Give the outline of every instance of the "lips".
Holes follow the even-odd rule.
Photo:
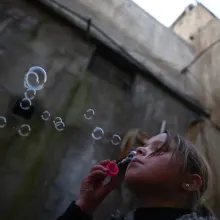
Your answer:
[[[140,162],[142,161],[137,158],[135,158],[130,162],[133,163],[138,163],[143,164],[143,162]]]

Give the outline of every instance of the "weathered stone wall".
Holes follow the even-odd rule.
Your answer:
[[[131,128],[139,128],[153,135],[159,132],[162,120],[167,120],[168,129],[184,134],[189,122],[195,118],[196,114],[189,109],[167,91],[158,87],[147,75],[143,76],[135,72],[130,72],[99,56],[93,56],[97,46],[83,40],[82,36],[77,30],[66,25],[58,19],[43,12],[44,10],[24,1],[11,1],[7,0],[0,3],[0,88],[1,103],[0,110],[0,115],[4,115],[8,120],[7,126],[0,130],[0,186],[1,190],[0,197],[0,219],[15,220],[28,219],[40,219],[51,220],[64,211],[71,201],[77,198],[81,181],[93,164],[104,158],[114,158],[118,151],[118,147],[112,145],[110,141],[112,135],[127,131]],[[11,110],[18,98],[22,97],[25,90],[23,85],[25,72],[33,65],[40,65],[48,72],[48,80],[44,89],[38,92],[33,102],[34,113],[30,121],[14,115]],[[111,194],[96,214],[97,219],[104,219],[118,207],[122,207],[124,198],[119,190]],[[46,122],[42,120],[40,116],[44,110],[48,110],[53,118],[57,116],[62,117],[66,125],[65,131],[61,132],[56,131],[51,120]],[[106,134],[99,142],[92,139],[91,133],[95,126],[101,126]],[[18,135],[17,131],[22,124],[29,124],[32,129],[31,134],[25,138]],[[86,121],[83,116],[88,107],[95,109],[95,115],[92,120]]]
[[[219,19],[214,19],[207,25],[202,29],[201,30],[196,36],[195,34],[195,44],[197,53],[199,53],[203,51],[219,39],[220,39],[220,35],[219,26],[220,24]]]
[[[220,119],[218,112],[219,105],[220,101],[219,92],[219,74],[220,44],[220,31],[219,33],[220,22],[219,20],[215,20],[202,30],[198,36],[197,34],[196,41],[197,49],[201,54],[196,61],[190,68],[190,72],[188,74],[191,84],[192,88],[194,88],[197,99],[204,107],[207,111],[211,112],[213,119],[219,125]]]
[[[92,19],[92,24],[96,25],[122,47],[134,58],[152,72],[155,76],[159,78],[166,84],[180,93],[188,96],[194,99],[194,95],[191,88],[185,88],[185,78],[180,76],[180,71],[193,60],[196,54],[194,49],[169,29],[165,27],[138,6],[132,0],[104,0],[82,0],[78,1],[64,0],[58,0],[54,1],[46,0],[40,0],[38,1],[52,8],[57,12],[65,16],[86,30],[87,22],[83,22],[77,17],[69,11],[64,8],[60,8],[60,5],[76,12],[83,17]],[[109,40],[103,38],[91,27],[91,32],[96,34],[100,38],[112,47],[118,50]]]
[[[201,4],[195,5],[197,6],[190,5],[185,11],[182,15],[172,26],[173,31],[191,45],[195,46],[195,38],[205,26],[209,24],[211,21],[216,19],[214,15],[206,8]]]

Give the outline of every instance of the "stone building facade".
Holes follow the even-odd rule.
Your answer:
[[[211,21],[216,19],[215,15],[210,12],[207,8],[200,3],[196,4],[198,5],[189,5],[185,10],[171,26],[171,29],[179,36],[187,42],[192,45],[194,45],[194,40],[196,35],[198,35],[201,30],[211,22]]]

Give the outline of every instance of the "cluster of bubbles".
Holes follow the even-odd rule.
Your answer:
[[[21,125],[21,126],[18,131],[19,135],[22,136],[26,137],[29,136],[29,135],[31,131],[31,127],[29,125],[25,124]],[[4,116],[0,116],[0,129],[5,128],[6,124],[7,124],[7,120]]]
[[[45,87],[44,86],[47,81],[47,73],[42,67],[36,66],[30,68],[28,72],[25,74],[24,81],[24,86],[26,89],[24,96],[20,103],[20,108],[24,110],[28,110],[30,109],[32,104],[32,100],[35,98],[37,91],[41,90]],[[100,127],[95,127],[93,130],[91,135],[93,139],[97,140],[101,140],[103,138],[104,134],[104,130]],[[31,129],[30,125],[26,124],[22,124],[18,131],[19,135],[25,137],[29,136]],[[54,126],[57,131],[63,131],[65,127],[65,124],[60,117],[56,117],[53,121]],[[86,120],[90,120],[95,116],[95,112],[94,109],[89,109],[85,111],[84,117]],[[121,141],[121,137],[119,135],[115,134],[112,136],[111,143],[114,145],[119,145]],[[44,111],[41,115],[42,120],[46,121],[50,120],[51,116],[50,112],[48,111]],[[7,120],[4,116],[0,116],[0,128],[4,128],[7,124]]]
[[[41,90],[45,87],[44,86],[47,81],[47,74],[45,70],[41,67],[37,66],[33,66],[35,67],[31,67],[25,75],[24,80],[24,86],[26,89],[25,94],[24,92],[24,97],[19,104],[21,109],[25,110],[29,110],[30,109],[32,104],[32,100],[35,98],[37,91]],[[18,134],[21,136],[26,137],[30,135],[31,129],[30,125],[26,124],[22,124],[18,130]],[[65,125],[61,118],[57,117],[58,118],[55,118],[53,122],[56,129],[56,130],[60,131],[64,130]],[[41,115],[41,117],[44,121],[48,121],[50,119],[51,115],[48,111],[44,111]],[[0,129],[5,127],[7,123],[7,119],[3,116],[0,116]]]
[[[101,140],[103,138],[104,134],[104,130],[100,127],[95,127],[93,130],[91,135],[94,140]],[[86,110],[86,111],[84,115],[84,118],[87,120],[91,120],[95,114],[95,113],[94,109],[90,109]],[[121,142],[121,137],[119,135],[115,134],[112,136],[111,143],[114,145],[119,145]]]
[[[44,85],[47,81],[47,74],[45,70],[41,67],[37,66],[33,66],[35,67],[31,67],[27,73],[25,74],[24,81],[24,86],[26,89],[25,94],[24,92],[24,97],[20,103],[20,107],[24,110],[28,110],[31,108],[32,102],[36,94],[36,91],[42,90],[44,87]]]
[[[56,117],[53,121],[54,126],[57,131],[63,131],[65,127],[65,123],[61,120],[63,119],[59,117]],[[50,119],[51,115],[49,111],[45,111],[41,114],[41,117],[44,121],[48,121]]]
[[[63,131],[65,127],[65,123],[61,120],[63,119],[59,117],[56,117],[53,121],[55,128],[57,131]]]

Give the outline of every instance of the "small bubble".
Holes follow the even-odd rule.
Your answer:
[[[98,140],[99,140],[103,137],[104,133],[103,129],[99,127],[97,127],[93,130],[92,135],[93,139]]]
[[[88,120],[91,120],[94,115],[95,115],[95,111],[92,109],[88,109],[84,115],[84,118]]]
[[[4,116],[0,116],[0,128],[4,128],[6,125],[7,121],[5,117]]]
[[[30,100],[34,99],[34,98],[36,94],[36,90],[29,88],[29,90],[28,88],[24,94],[25,98]]]
[[[58,117],[56,117],[53,122],[55,126],[58,122],[59,123],[62,122],[62,118]]]
[[[41,116],[42,119],[46,121],[49,120],[51,115],[50,114],[48,111],[44,111]]]
[[[65,124],[62,122],[57,122],[55,125],[56,130],[59,131],[63,131],[65,127]]]
[[[21,102],[20,103],[20,107],[24,110],[29,110],[31,106],[31,104],[32,104],[30,99],[26,98],[23,98]]]
[[[20,129],[18,131],[19,135],[25,137],[29,136],[29,135],[31,131],[31,127],[29,125],[25,124],[21,125]]]
[[[115,134],[115,135],[112,136],[111,143],[114,145],[119,145],[121,141],[121,137],[120,136]]]

